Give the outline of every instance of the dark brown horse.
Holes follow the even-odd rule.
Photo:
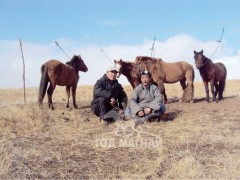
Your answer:
[[[43,101],[46,91],[47,89],[48,99],[48,104],[49,108],[54,109],[52,102],[52,95],[56,85],[62,86],[66,86],[67,98],[67,103],[66,107],[69,108],[70,89],[71,87],[74,108],[77,108],[76,101],[76,91],[77,85],[79,78],[79,71],[87,72],[88,70],[87,66],[86,66],[81,58],[81,56],[78,56],[74,55],[72,59],[68,62],[64,64],[57,60],[50,60],[43,64],[41,68],[41,75],[42,73],[39,90],[39,95],[38,99],[39,105],[42,105]],[[49,81],[50,83],[48,89],[47,88]]]
[[[218,95],[218,99],[221,100],[223,99],[223,95],[222,95],[225,88],[225,84],[227,73],[226,67],[225,67],[223,63],[214,63],[208,58],[203,55],[203,50],[199,52],[194,51],[194,58],[195,60],[196,68],[199,69],[205,88],[206,94],[206,101],[210,102],[209,101],[209,91],[208,84],[210,81],[211,90],[213,98],[212,100],[215,101],[216,99],[217,93]],[[215,90],[214,88],[215,85]]]
[[[137,66],[134,62],[130,62],[124,61],[122,59],[118,60],[114,60],[115,66],[118,70],[119,71],[117,77],[118,79],[122,73],[127,78],[131,85],[133,89],[142,82],[141,81],[141,80],[138,67]]]
[[[181,101],[189,101],[193,102],[193,94],[194,88],[193,84],[194,78],[194,72],[193,67],[189,64],[185,62],[167,63],[161,60],[162,59],[153,58],[145,56],[139,56],[137,57],[136,58],[135,63],[131,63],[122,61],[123,60],[117,61],[115,61],[115,64],[119,71],[127,77],[133,88],[135,88],[136,87],[131,84],[137,84],[137,85],[141,83],[140,81],[139,72],[140,71],[144,70],[145,66],[151,72],[153,81],[157,84],[161,92],[164,96],[164,102],[167,103],[167,96],[165,92],[164,82],[165,83],[174,83],[178,81],[180,81],[180,83],[184,92]],[[188,86],[190,97],[189,96],[187,100],[186,94],[186,90]],[[186,83],[186,79],[187,81],[187,86]]]

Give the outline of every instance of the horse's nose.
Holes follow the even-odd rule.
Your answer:
[[[196,67],[198,70],[201,66],[200,65],[196,65]]]

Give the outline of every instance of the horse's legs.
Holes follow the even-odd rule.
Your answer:
[[[184,77],[181,81],[180,79],[180,83],[182,87],[183,93],[182,97],[180,101],[180,102],[184,102],[186,95],[186,91],[187,93],[186,89],[187,87],[186,82],[186,78]]]
[[[223,99],[223,94],[225,83],[225,78],[223,81],[222,79],[219,83],[219,98],[218,96],[219,100],[219,101]]]
[[[167,101],[167,96],[165,92],[165,89],[164,84],[162,80],[159,80],[158,83],[158,87],[160,91],[160,92],[164,97],[164,102],[166,105]]]
[[[216,82],[214,82],[215,90],[214,95],[216,99],[217,97],[217,93],[219,98],[220,95],[219,94],[219,84]]]
[[[206,101],[210,102],[209,101],[209,91],[208,82],[204,81],[203,82],[205,87],[206,97]]]
[[[192,77],[188,78],[187,76],[187,85],[188,83],[187,88],[188,91],[187,91],[190,96],[189,98],[191,99],[189,99],[192,104],[194,101],[194,91],[193,78]]]
[[[54,109],[52,102],[52,95],[54,90],[56,86],[57,85],[52,85],[52,83],[50,83],[50,84],[47,91],[48,97],[48,105],[51,110],[55,110]]]
[[[216,101],[216,97],[214,89],[214,80],[211,80],[210,82],[211,90],[213,98],[212,100],[213,102]]]
[[[191,67],[191,69],[187,71],[186,76],[187,83],[188,89],[189,90],[188,93],[190,96],[190,103],[193,103],[194,101],[194,71]]]
[[[69,104],[70,92],[70,87],[72,86],[66,86],[67,99],[67,103],[66,107],[69,108]]]
[[[74,108],[78,109],[76,108],[78,108],[76,104],[76,91],[77,85],[78,84],[72,86],[72,96]]]

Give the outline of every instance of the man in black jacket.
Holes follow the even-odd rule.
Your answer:
[[[115,67],[112,67],[107,70],[107,73],[103,75],[103,77],[98,80],[94,86],[93,95],[93,100],[91,104],[91,111],[102,120],[104,124],[108,124],[110,120],[117,120],[118,117],[120,112],[123,113],[123,111],[126,107],[127,105],[127,96],[122,87],[121,84],[119,84],[117,79],[116,79],[118,71]]]

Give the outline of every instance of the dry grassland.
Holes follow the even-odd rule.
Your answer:
[[[43,110],[38,108],[37,101],[38,88],[27,88],[27,104],[23,105],[22,90],[18,89],[0,90],[0,179],[107,179],[131,179],[142,178],[146,179],[187,178],[193,179],[200,178],[228,178],[240,179],[240,110],[240,80],[228,81],[224,95],[225,99],[218,103],[208,103],[204,101],[205,94],[203,84],[199,82],[195,83],[195,104],[177,102],[182,93],[179,84],[166,85],[167,94],[171,101],[167,105],[167,121],[149,122],[134,130],[132,120],[113,123],[105,127],[99,121],[91,112],[89,107],[92,96],[93,86],[80,86],[77,90],[77,102],[80,109],[66,108],[65,88],[57,87],[52,99],[56,110],[52,111],[47,108],[46,97]],[[130,97],[132,90],[130,86],[124,87]]]

